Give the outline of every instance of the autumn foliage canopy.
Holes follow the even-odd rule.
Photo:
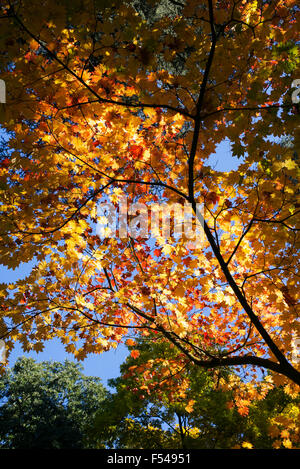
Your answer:
[[[264,369],[269,374],[269,385],[284,385],[289,392],[295,393],[300,382],[299,361],[293,352],[293,345],[299,336],[299,166],[297,124],[299,109],[293,96],[292,82],[300,77],[296,38],[299,27],[299,10],[295,1],[174,0],[139,2],[92,0],[55,1],[49,0],[3,0],[0,11],[1,41],[1,77],[6,83],[6,105],[1,105],[2,146],[0,167],[1,223],[1,264],[14,269],[30,261],[33,269],[25,280],[1,284],[0,334],[10,350],[18,340],[26,350],[41,350],[44,342],[54,337],[60,338],[68,351],[83,360],[89,352],[99,353],[126,341],[132,347],[136,336],[166,341],[176,350],[176,359],[169,361],[166,370],[176,372],[187,363],[215,371],[227,365],[255,384]],[[154,204],[189,204],[194,212],[198,203],[204,204],[203,214],[197,215],[204,231],[200,243],[171,235],[100,237],[96,231],[98,204],[108,200],[116,206],[125,195],[129,203]],[[220,172],[209,159],[224,142],[231,147],[231,156],[237,163]],[[138,358],[138,348],[130,352]]]

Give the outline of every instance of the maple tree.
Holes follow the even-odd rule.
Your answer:
[[[299,335],[298,309],[299,301],[299,180],[297,119],[299,111],[292,99],[292,84],[299,70],[296,36],[299,23],[299,12],[295,1],[173,0],[128,3],[120,0],[111,4],[104,0],[36,1],[6,0],[1,4],[1,78],[6,82],[7,100],[1,124],[6,133],[1,153],[1,264],[13,269],[29,261],[34,263],[31,273],[23,280],[1,285],[1,337],[5,339],[9,351],[20,340],[25,350],[42,350],[44,342],[56,336],[65,344],[66,350],[82,360],[89,352],[103,352],[127,339],[129,333],[152,337],[153,333],[169,341],[180,352],[177,364],[189,362],[206,370],[229,366],[255,380],[259,368],[271,371],[274,385],[284,384],[288,392],[295,393],[300,381],[299,365],[293,354],[293,342]],[[203,228],[203,238],[200,245],[183,236],[179,238],[157,234],[152,242],[140,236],[100,237],[96,232],[98,203],[109,200],[116,206],[125,194],[130,203],[138,202],[149,208],[152,203],[190,204]],[[210,164],[209,158],[223,141],[230,142],[232,154],[241,160],[237,170],[219,171]],[[204,203],[204,216],[196,210],[197,203]],[[132,350],[132,356],[138,357],[139,350]]]

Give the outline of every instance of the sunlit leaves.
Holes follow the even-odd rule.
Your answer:
[[[295,119],[299,116],[290,99],[290,90],[298,60],[294,44],[298,14],[295,2],[277,2],[275,6],[264,2],[188,2],[171,13],[155,4],[147,11],[123,2],[97,2],[97,12],[90,1],[70,3],[47,0],[42,4],[36,0],[29,12],[24,6],[8,12],[5,6],[1,9],[3,64],[0,72],[7,84],[8,106],[3,126],[9,134],[9,142],[1,148],[0,174],[1,212],[1,258],[3,265],[14,268],[32,259],[37,263],[31,274],[8,291],[3,286],[3,328],[28,349],[41,347],[40,343],[57,335],[79,360],[91,352],[100,352],[125,341],[131,327],[144,336],[154,331],[184,351],[186,361],[220,360],[231,357],[275,358],[269,348],[271,342],[290,359],[292,341],[298,335],[299,271],[297,256],[299,245],[299,168]],[[206,233],[199,244],[183,233],[180,237],[174,235],[178,216],[167,235],[161,232],[162,216],[148,239],[140,236],[99,237],[96,231],[99,202],[110,202],[117,209],[124,195],[128,204],[139,203],[149,213],[144,225],[150,226],[150,214],[163,205],[203,202]],[[239,158],[237,167],[220,172],[210,159],[221,143],[228,143],[232,155]],[[271,337],[267,345],[254,323],[256,318]],[[127,222],[139,224],[134,211],[129,212]],[[254,315],[249,316],[241,302],[241,294]],[[279,139],[289,137],[290,145],[284,145]]]

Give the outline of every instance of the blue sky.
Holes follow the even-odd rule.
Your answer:
[[[82,362],[84,369],[84,374],[92,376],[97,376],[101,378],[104,385],[108,385],[106,381],[119,375],[119,369],[120,365],[125,359],[128,353],[127,349],[124,345],[120,345],[117,349],[102,353],[101,355],[91,354]],[[32,357],[38,361],[50,360],[61,361],[68,359],[72,361],[76,361],[72,355],[67,353],[59,340],[53,340],[46,343],[43,351],[38,353],[34,352],[24,353],[20,345],[17,344],[14,350],[10,355],[8,363],[10,367],[14,365],[15,361],[21,356],[28,356]],[[237,158],[232,156],[229,141],[224,140],[219,146],[215,154],[210,156],[209,163],[215,170],[226,171],[236,168],[240,162]],[[0,282],[4,282],[8,283],[24,277],[29,273],[31,266],[26,264],[14,270],[0,266]]]

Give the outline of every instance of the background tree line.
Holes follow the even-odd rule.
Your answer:
[[[293,433],[291,419],[297,420],[299,399],[287,395],[282,388],[270,389],[262,400],[254,399],[245,410],[235,405],[232,381],[238,377],[225,368],[217,372],[204,370],[190,366],[178,373],[164,370],[165,364],[176,358],[167,343],[157,342],[151,344],[140,342],[140,355],[134,358],[130,355],[122,365],[120,377],[109,381],[110,391],[105,388],[98,377],[88,377],[83,374],[81,365],[68,361],[63,363],[45,361],[38,363],[32,358],[19,358],[13,367],[0,378],[0,448],[19,449],[74,449],[78,448],[177,449],[264,448],[289,447],[289,440],[297,444],[297,432]],[[145,364],[154,351],[161,360],[156,366],[153,392],[149,393],[141,389]],[[289,421],[289,433],[283,426]],[[169,380],[173,381],[170,394]],[[226,391],[226,383],[231,384]],[[189,384],[186,388],[185,378]]]

